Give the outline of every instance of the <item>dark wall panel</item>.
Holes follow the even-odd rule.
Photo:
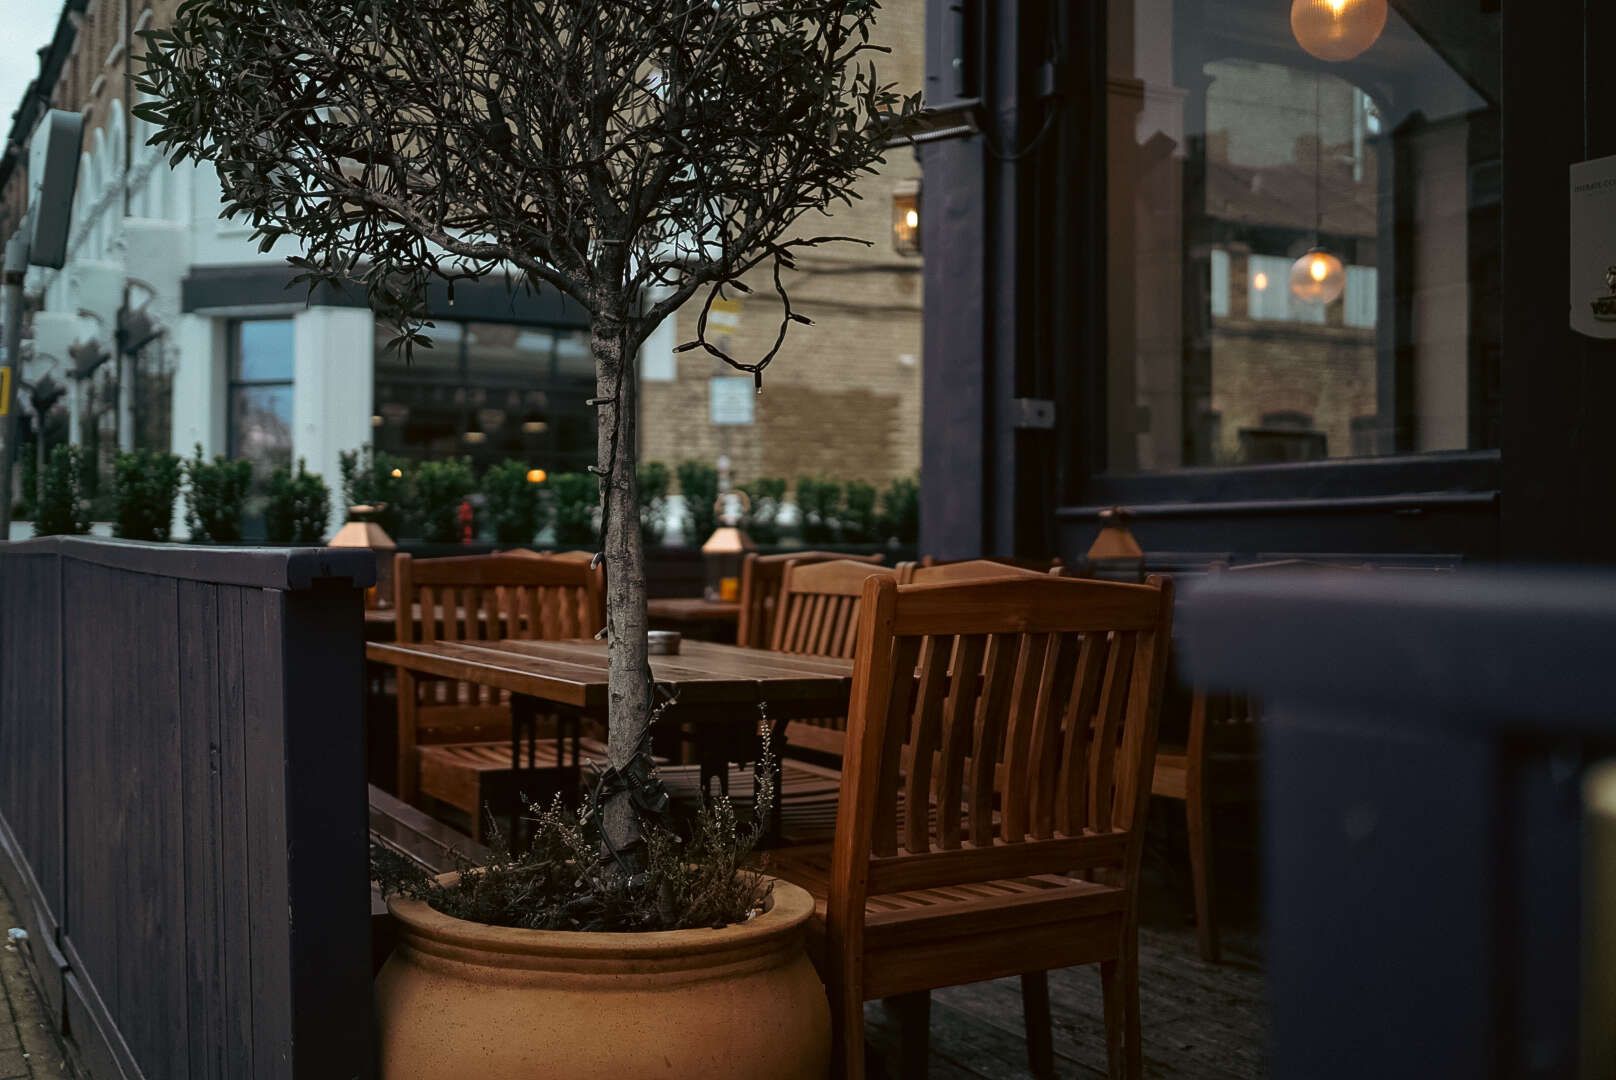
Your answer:
[[[1535,561],[1616,562],[1616,444],[1611,437],[1609,409],[1616,396],[1616,342],[1590,340],[1570,331],[1567,320],[1569,241],[1569,165],[1587,158],[1616,154],[1616,110],[1611,107],[1616,78],[1608,58],[1616,47],[1616,5],[1603,0],[1580,3],[1533,4],[1512,0],[1504,5],[1504,259],[1503,458],[1505,481],[1503,544],[1508,558]]]
[[[50,963],[58,988],[55,998],[97,1077],[368,1077],[371,1069],[369,902],[364,764],[362,588],[374,579],[373,559],[309,550],[189,549],[73,538],[0,545],[0,821],[9,849],[7,881],[25,912],[55,910],[55,919],[31,924],[36,965]]]
[[[180,744],[176,705],[180,681],[175,580],[66,561],[63,565],[65,749],[67,760],[67,915],[63,927],[65,945],[82,984],[94,990],[115,1021],[130,1054],[148,1075],[178,1075],[185,1070],[185,919],[182,877],[177,872],[183,847],[180,789],[176,783]]]
[[[55,555],[42,555],[0,562],[0,826],[10,834],[3,839],[17,863],[15,870],[33,879],[31,889],[52,931],[62,917],[62,738],[58,674],[60,666],[60,586]]]

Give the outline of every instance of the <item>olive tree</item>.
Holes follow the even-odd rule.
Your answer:
[[[153,141],[173,157],[213,163],[221,180],[225,215],[249,221],[263,250],[286,238],[301,280],[355,282],[398,332],[391,348],[431,347],[423,297],[432,285],[499,275],[520,290],[557,290],[588,310],[596,372],[597,446],[610,660],[609,765],[601,784],[605,846],[632,869],[638,857],[642,811],[660,798],[646,751],[655,693],[647,661],[643,558],[637,512],[635,356],[653,327],[687,302],[704,305],[689,349],[700,348],[761,381],[791,324],[810,321],[791,309],[786,283],[797,252],[841,238],[810,223],[848,199],[918,112],[918,98],[899,95],[874,69],[876,0],[184,0],[169,26],[146,32],[137,115],[157,128]],[[749,274],[771,282],[781,308],[778,336],[765,356],[732,357],[705,338],[706,306]]]

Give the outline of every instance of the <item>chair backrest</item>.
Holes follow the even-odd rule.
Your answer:
[[[794,560],[787,563],[779,597],[770,647],[776,651],[839,658],[852,658],[855,652],[860,601],[865,581],[873,575],[896,582],[896,570],[853,559],[839,559],[831,561],[802,564]]]
[[[830,900],[833,922],[862,917],[866,896],[1046,873],[1095,870],[1131,885],[1137,880],[1171,626],[1171,584],[1155,577],[1145,585],[1042,577],[899,587],[888,578],[865,583],[838,816]]]
[[[603,575],[585,560],[567,556],[540,556],[512,553],[415,560],[405,553],[395,557],[394,581],[398,641],[417,641],[414,608],[419,604],[419,640],[557,639],[591,637],[605,625]]]
[[[1027,558],[1003,556],[986,556],[967,559],[939,559],[930,555],[920,557],[918,565],[925,568],[939,567],[969,562],[987,562],[1039,572],[1047,572],[1062,566],[1062,561],[1059,557],[1047,558]]]
[[[738,645],[755,648],[772,648],[775,619],[787,565],[794,562],[803,565],[833,561],[850,561],[874,565],[883,563],[884,555],[878,553],[867,555],[842,555],[827,551],[810,550],[770,555],[748,554],[743,562],[740,589],[740,610],[737,640]]]
[[[898,564],[898,579],[900,584],[932,584],[1023,577],[1041,577],[1061,570],[1058,562],[1052,567],[1033,569],[993,559],[976,559],[953,562],[924,564],[909,562]]]
[[[528,548],[514,548],[496,552],[500,554],[518,556],[529,558],[552,559],[577,562],[591,562],[595,556],[593,552],[582,550],[576,550],[545,552],[536,551]]]

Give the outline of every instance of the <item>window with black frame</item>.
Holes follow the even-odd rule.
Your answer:
[[[236,320],[229,325],[228,456],[253,463],[253,484],[246,504],[244,527],[248,536],[260,535],[268,480],[274,469],[291,465],[294,356],[293,322],[290,318]]]
[[[415,350],[412,356],[386,347],[395,334],[385,326],[377,325],[373,425],[375,449],[414,460],[466,456],[479,471],[496,462],[513,458],[550,473],[581,470],[594,460],[594,416],[585,402],[593,396],[594,374],[585,329],[439,320],[427,332],[433,347]]]
[[[1107,471],[1113,474],[1202,466],[1234,466],[1487,448],[1498,446],[1500,322],[1499,18],[1476,5],[1430,0],[1108,0]]]

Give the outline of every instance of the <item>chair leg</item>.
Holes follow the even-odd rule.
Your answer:
[[[1107,1041],[1108,1073],[1110,1080],[1139,1080],[1142,1075],[1142,1057],[1139,1006],[1139,990],[1136,928],[1129,930],[1120,959],[1100,964]]]
[[[833,1074],[848,1080],[864,1080],[866,1075],[863,1003],[858,994],[851,992],[848,987],[833,984],[828,987],[832,1010],[832,1052]]]
[[[890,999],[898,1018],[900,1039],[900,1075],[905,1078],[924,1078],[929,1072],[929,1025],[931,1000],[929,991],[918,991]]]
[[[1029,1071],[1039,1079],[1055,1077],[1051,1015],[1047,971],[1023,973],[1021,981]]]
[[[1202,958],[1211,963],[1219,963],[1220,953],[1214,904],[1214,884],[1212,838],[1212,808],[1204,790],[1191,789],[1186,800],[1187,837],[1194,898],[1198,943]]]

